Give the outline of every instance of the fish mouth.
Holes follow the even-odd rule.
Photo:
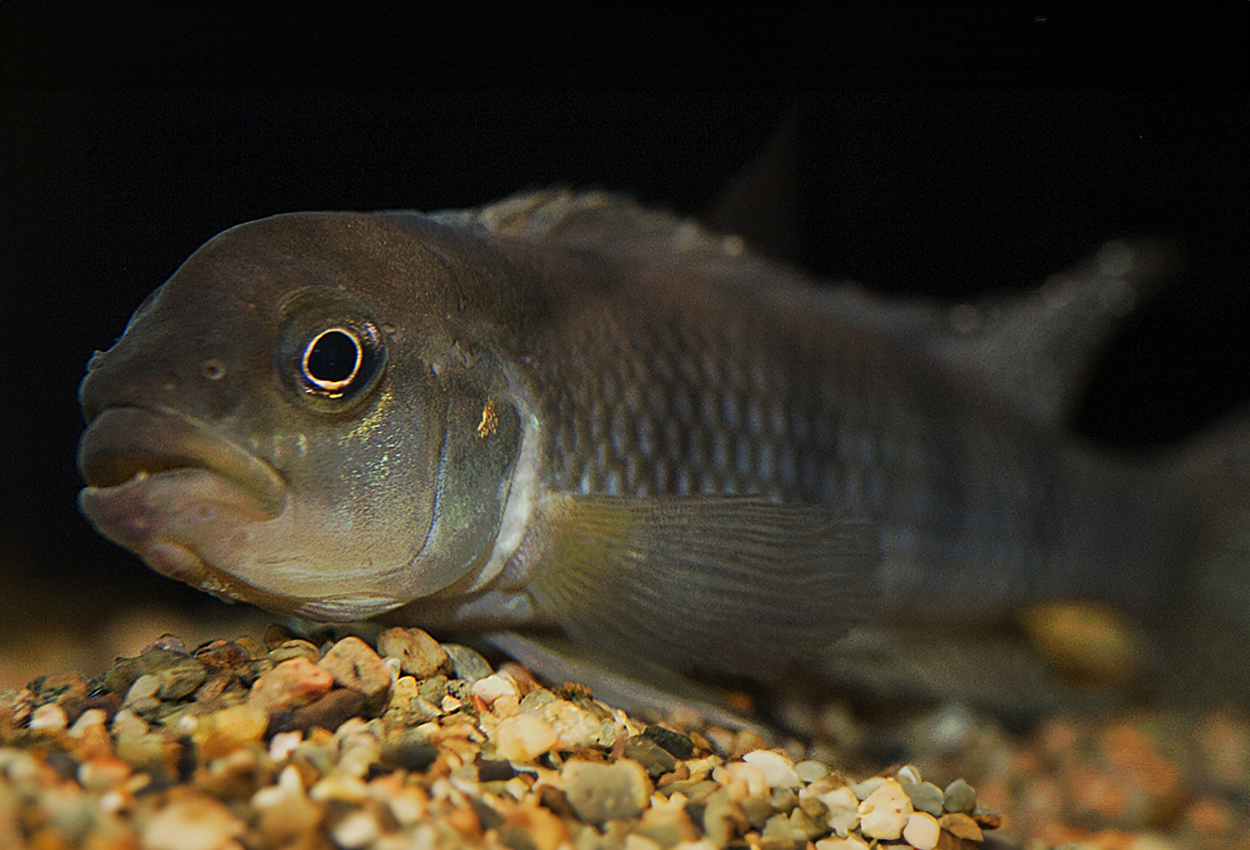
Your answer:
[[[139,555],[155,570],[215,594],[254,601],[255,595],[268,595],[212,566],[202,555],[218,549],[223,539],[247,535],[247,526],[275,518],[283,512],[286,502],[285,482],[273,468],[208,424],[180,414],[153,408],[123,407],[107,409],[94,418],[80,440],[78,467],[87,486],[80,491],[79,504],[84,514],[102,535]]]

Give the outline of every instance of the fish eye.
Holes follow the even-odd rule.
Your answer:
[[[384,338],[377,325],[368,318],[362,306],[343,293],[318,288],[302,292],[292,298],[287,307],[287,315],[279,334],[274,361],[276,377],[292,391],[301,403],[325,413],[341,412],[358,400],[365,398],[380,380],[387,359]]]
[[[328,394],[341,394],[359,373],[364,359],[364,350],[360,340],[351,329],[335,327],[323,331],[315,336],[305,348],[302,360],[302,377],[317,389]]]
[[[300,388],[307,393],[329,399],[339,399],[355,395],[373,383],[381,365],[382,347],[377,330],[369,323],[334,325],[312,334],[304,346],[298,362]]]

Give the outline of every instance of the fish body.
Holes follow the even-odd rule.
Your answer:
[[[1202,535],[1202,517],[1184,464],[1113,461],[1070,438],[1059,425],[1090,357],[1127,306],[1168,271],[1151,245],[1117,243],[1024,301],[972,310],[874,300],[852,287],[818,287],[790,267],[753,255],[740,240],[608,194],[550,190],[459,213],[297,213],[242,224],[211,239],[138,309],[117,344],[93,358],[79,393],[88,424],[80,446],[81,508],[98,530],[161,572],[222,596],[318,620],[381,619],[435,628],[557,630],[579,644],[680,668],[768,676],[790,661],[837,646],[855,631],[923,625],[949,629],[1006,621],[1024,608],[1054,599],[1092,599],[1150,617],[1184,592],[1184,569]]]

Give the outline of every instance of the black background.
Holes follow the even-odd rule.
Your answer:
[[[754,7],[692,6],[716,26],[675,23],[666,6],[619,9],[609,19],[575,19],[574,7],[471,3],[459,14],[426,5],[415,19],[392,6],[255,5],[256,16],[238,7],[48,4],[49,12],[4,2],[0,134],[0,265],[5,322],[0,344],[4,460],[0,464],[0,590],[15,611],[23,594],[51,584],[93,617],[157,595],[189,605],[200,601],[93,534],[75,510],[76,385],[92,349],[109,346],[138,302],[203,241],[229,225],[273,213],[311,209],[441,208],[480,204],[516,190],[555,182],[617,189],[691,215],[700,211],[792,112],[796,116],[802,264],[820,275],[852,277],[887,291],[956,297],[1034,285],[1111,237],[1138,234],[1173,237],[1187,254],[1187,271],[1172,289],[1132,319],[1102,365],[1076,426],[1089,436],[1137,451],[1179,439],[1250,398],[1247,177],[1246,4],[1215,5],[1196,18],[1184,5],[1153,7],[1126,21],[1113,8],[1017,4],[951,7],[849,4],[820,24],[807,6],[754,17]]]

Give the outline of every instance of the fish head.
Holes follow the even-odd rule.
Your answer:
[[[456,274],[424,244],[422,216],[384,217],[347,213],[297,213],[259,220],[230,229],[206,243],[137,309],[114,346],[93,356],[79,391],[87,426],[79,446],[80,508],[102,535],[135,552],[155,570],[222,597],[322,620],[361,620],[438,591],[464,577],[489,550],[520,439],[514,409],[498,402],[489,363],[467,356],[448,319],[456,314]]]

